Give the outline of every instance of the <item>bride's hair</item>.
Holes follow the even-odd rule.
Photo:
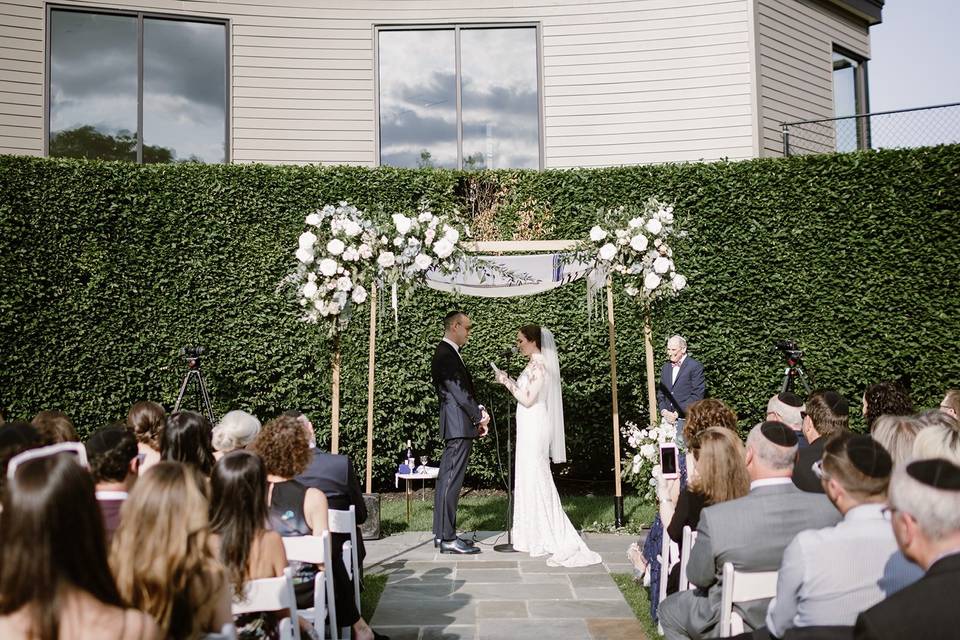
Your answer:
[[[535,343],[539,350],[541,347],[541,329],[540,325],[531,324],[522,326],[519,330],[527,340]]]

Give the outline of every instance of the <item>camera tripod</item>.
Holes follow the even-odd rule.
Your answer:
[[[794,379],[799,379],[803,386],[807,395],[811,394],[811,387],[807,376],[803,369],[802,363],[798,358],[796,361],[788,359],[788,363],[784,371],[781,393],[793,390]]]
[[[188,360],[188,370],[182,382],[176,402],[173,411],[179,411],[188,386],[191,380],[196,379],[200,394],[200,398],[202,411],[207,417],[212,425],[215,423],[215,419],[209,394],[198,362]]]

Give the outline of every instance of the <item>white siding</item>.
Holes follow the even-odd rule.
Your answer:
[[[760,110],[762,122],[762,156],[780,156],[783,152],[780,123],[833,117],[832,52],[835,44],[865,58],[869,58],[869,31],[866,23],[844,13],[835,6],[813,0],[757,0],[757,8],[760,69]]]
[[[145,0],[135,3],[106,0],[63,0],[59,3],[89,7],[136,9],[181,15],[195,14],[231,20],[231,157],[235,162],[375,164],[374,25],[533,21],[541,23],[545,162],[547,168],[753,157],[757,115],[751,92],[750,0],[289,0],[274,4],[266,0],[179,1]],[[0,0],[0,153],[43,153],[44,13],[42,0]]]

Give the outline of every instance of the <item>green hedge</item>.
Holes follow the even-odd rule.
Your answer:
[[[538,172],[512,171],[469,173],[430,170],[198,165],[148,165],[0,157],[0,402],[12,417],[28,417],[42,408],[63,408],[85,432],[122,417],[132,402],[146,397],[172,404],[184,372],[177,350],[186,343],[206,346],[203,368],[218,412],[241,407],[267,419],[292,406],[311,413],[323,439],[329,439],[330,342],[319,330],[295,321],[296,310],[276,286],[290,269],[304,214],[323,204],[346,200],[377,217],[428,199],[436,209],[459,208],[487,238],[581,238],[594,222],[597,208],[642,202],[651,194],[675,203],[679,228],[689,234],[675,243],[677,266],[691,281],[683,295],[656,306],[653,321],[659,367],[665,338],[676,331],[688,337],[691,353],[706,365],[709,394],[731,403],[746,426],[761,418],[766,399],[781,383],[782,359],[770,350],[774,339],[793,338],[806,350],[805,363],[819,385],[840,389],[856,408],[866,383],[908,375],[918,406],[935,406],[945,388],[960,386],[960,266],[956,246],[960,221],[960,146],[752,161]],[[612,461],[606,325],[587,321],[583,284],[530,298],[490,301],[418,291],[401,301],[400,328],[384,316],[377,347],[376,476],[387,483],[406,438],[434,456],[441,450],[428,364],[445,310],[459,306],[470,312],[477,327],[465,354],[479,380],[481,398],[502,412],[506,398],[488,381],[486,361],[512,342],[516,327],[530,321],[553,327],[562,351],[572,477],[610,476]],[[341,448],[362,462],[365,448],[367,317],[364,310],[344,334]],[[646,420],[642,316],[631,298],[616,296],[621,410],[625,419]],[[493,481],[495,444],[489,439],[478,446],[469,469],[474,481]]]

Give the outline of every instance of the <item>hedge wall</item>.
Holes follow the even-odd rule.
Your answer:
[[[292,406],[311,413],[323,439],[329,439],[329,341],[318,330],[295,321],[296,311],[276,286],[290,269],[304,214],[322,204],[346,200],[377,216],[414,207],[425,197],[438,209],[459,208],[485,239],[580,238],[593,225],[597,208],[641,202],[652,194],[675,203],[679,227],[689,234],[675,245],[677,265],[691,283],[686,293],[655,307],[654,327],[659,367],[665,338],[676,331],[688,337],[691,354],[706,364],[709,394],[732,404],[745,427],[761,418],[766,399],[780,384],[783,360],[770,349],[774,339],[797,339],[818,385],[836,387],[857,407],[866,383],[907,376],[919,407],[934,406],[946,388],[960,386],[960,262],[956,248],[960,219],[960,145],[933,148],[749,161],[582,170],[480,172],[240,165],[148,165],[0,157],[0,402],[10,417],[28,417],[42,408],[62,408],[85,432],[122,417],[132,402],[146,397],[172,404],[185,370],[177,352],[186,343],[206,346],[203,368],[218,413],[240,407],[267,419]],[[610,405],[606,328],[587,319],[583,284],[530,298],[490,301],[419,291],[401,301],[399,330],[384,317],[377,347],[376,475],[386,483],[407,437],[430,455],[441,450],[428,364],[445,310],[460,306],[472,314],[476,329],[465,353],[478,379],[487,379],[485,362],[512,342],[516,327],[530,321],[553,327],[562,351],[571,477],[611,476]],[[365,443],[367,318],[363,312],[344,335],[341,448],[363,462]],[[641,315],[632,299],[617,295],[621,413],[625,419],[646,420]],[[494,440],[480,442],[469,469],[475,483],[494,478]],[[489,381],[480,383],[481,398],[502,413],[505,397]]]

